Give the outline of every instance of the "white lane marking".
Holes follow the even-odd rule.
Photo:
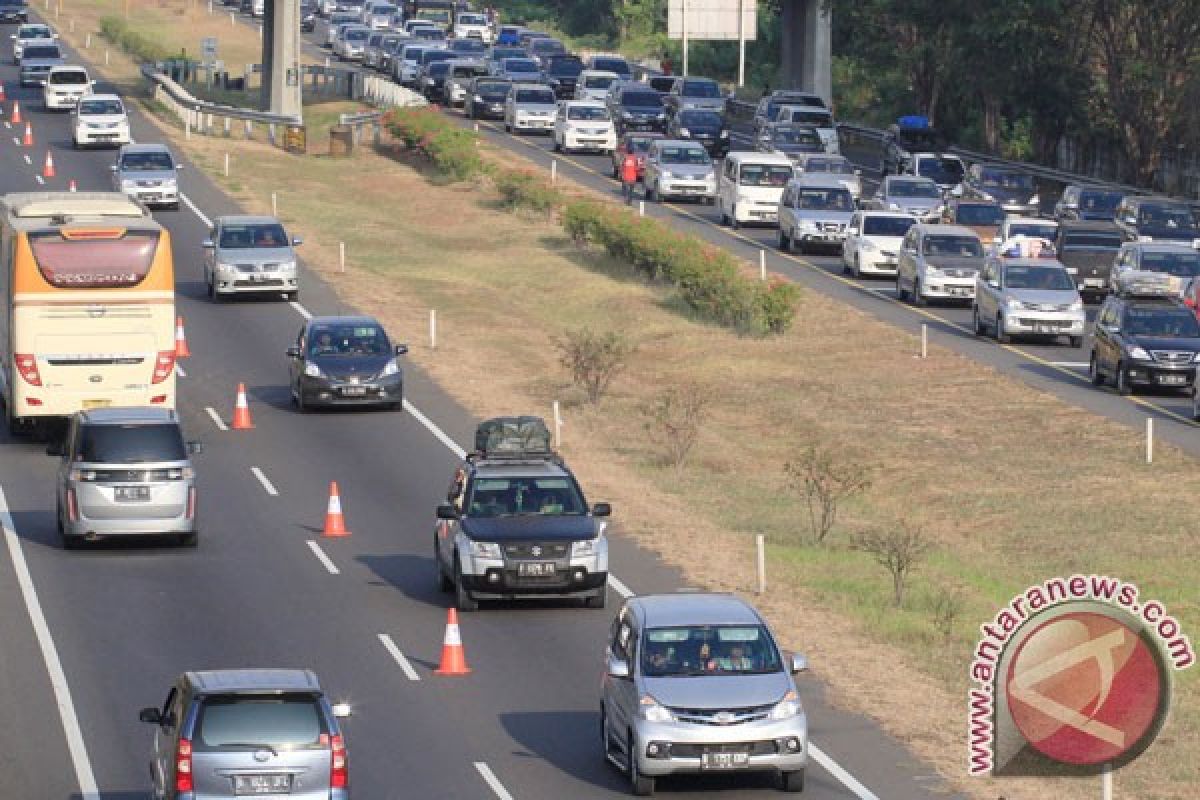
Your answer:
[[[224,431],[228,430],[227,426],[216,411],[211,407],[206,407],[205,410],[219,430]]]
[[[182,366],[176,363],[176,371],[179,377],[187,377],[187,374]]]
[[[870,292],[889,294],[896,294],[896,287],[872,287],[860,285],[860,288]]]
[[[185,206],[187,206],[207,227],[211,228],[213,225],[212,221],[197,207],[187,195],[181,193],[180,197]]]
[[[808,746],[810,755],[824,768],[861,800],[879,800],[878,796],[868,789],[810,740]]]
[[[45,182],[44,178],[40,175],[35,175],[35,180],[40,184],[44,186]]]
[[[13,139],[14,145],[19,146],[21,141],[19,137],[14,136]]]
[[[415,682],[420,680],[419,676],[408,660],[388,634],[380,633],[378,638],[385,648],[397,663],[408,679]]]
[[[321,548],[317,542],[313,540],[308,540],[307,545],[316,557],[330,574],[335,575],[340,574],[339,570]]]
[[[403,402],[404,410],[411,414],[415,419],[428,429],[431,433],[451,450],[457,457],[461,459],[466,457],[466,451],[461,447],[406,399]]]
[[[5,121],[4,124],[7,129],[11,129],[12,125],[10,121]]]
[[[24,153],[23,157],[25,161],[28,165],[32,165],[32,161],[29,155]]]
[[[279,492],[265,475],[263,471],[258,466],[251,466],[251,471],[255,476],[263,487],[266,492],[271,496],[278,496]]]
[[[610,571],[607,581],[610,586],[619,594],[624,598],[628,598],[634,595],[634,592],[621,581],[612,573]]]
[[[0,488],[0,522],[20,589],[37,639],[48,674],[83,800],[99,800],[99,793],[65,674],[32,580],[2,488]]]
[[[1090,367],[1090,363],[1086,362],[1053,361],[1052,360],[1051,365],[1070,368],[1086,369]]]
[[[289,301],[289,305],[307,320],[312,319],[312,314],[302,305],[298,302],[294,301]]]
[[[491,789],[500,800],[513,800],[513,797],[502,784],[485,762],[474,762],[474,766]]]

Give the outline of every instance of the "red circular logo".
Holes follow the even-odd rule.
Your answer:
[[[1136,631],[1114,617],[1094,612],[1070,612],[1043,623],[1024,639],[1009,664],[1005,688],[1013,721],[1029,744],[1048,758],[1071,765],[1095,765],[1135,757],[1153,740],[1166,712],[1168,690],[1159,653]]]

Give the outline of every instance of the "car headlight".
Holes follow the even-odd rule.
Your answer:
[[[875,243],[867,239],[860,239],[859,246],[863,251],[872,252],[878,249]]]
[[[675,174],[668,170],[664,170],[660,172],[660,178],[673,179],[676,177]]]
[[[633,113],[626,111],[621,112],[621,118],[626,120],[633,119]]]
[[[674,716],[668,709],[658,703],[656,699],[649,695],[643,695],[640,700],[639,705],[639,712],[641,717],[647,721],[658,723],[666,723],[674,721]]]
[[[121,181],[121,185],[123,189],[136,189],[136,181],[132,179],[127,179],[123,178]]]
[[[294,272],[296,269],[296,261],[289,261],[287,262],[281,262],[279,265],[279,270],[285,272]]]
[[[899,204],[895,202],[888,202],[888,209],[894,211],[900,211],[901,209]]]
[[[399,373],[400,369],[395,359],[390,359],[385,365],[380,373],[381,377],[391,376]]]
[[[471,544],[471,552],[474,557],[479,558],[502,560],[503,557],[499,543],[490,542],[473,542]]]
[[[304,368],[304,375],[311,377],[322,377],[323,373],[317,364],[313,363],[307,363]]]
[[[797,694],[795,690],[790,690],[785,694],[784,698],[773,707],[769,715],[770,719],[775,721],[789,719],[795,716],[801,712],[801,705]]]
[[[1028,201],[1030,205],[1040,205],[1040,198],[1039,194],[1035,193]]]
[[[994,197],[990,194],[986,192],[980,191],[978,196],[982,199],[986,201],[994,201]]]
[[[1200,352],[1197,352],[1194,357],[1193,359],[1193,363],[1200,363]]]
[[[481,103],[481,104],[485,102],[483,98],[482,97],[478,95],[474,95],[473,98],[473,102],[476,103]]]
[[[727,130],[721,130],[719,134],[720,138],[728,138],[729,136],[729,131]]]
[[[1153,241],[1153,237],[1146,235],[1137,235],[1137,241],[1142,242],[1149,242]]]
[[[1020,310],[1025,307],[1025,303],[1014,297],[1008,297],[1005,301],[1005,306],[1011,310]]]
[[[1082,300],[1078,300],[1071,303],[1068,310],[1071,312],[1080,312],[1084,311],[1084,305]]]
[[[594,556],[598,554],[601,550],[602,538],[599,536],[593,539],[576,541],[572,543],[571,554],[571,558],[578,558]]]
[[[162,180],[162,185],[165,187],[173,188],[177,186],[177,179],[173,177]]]
[[[807,219],[802,219],[797,221],[797,227],[804,230],[815,231],[818,229],[817,223],[815,221]]]
[[[233,273],[237,271],[236,265],[227,263],[222,263],[218,262],[216,265],[216,270],[223,273]]]
[[[685,128],[680,128],[679,131],[680,136],[686,137],[690,137],[691,133],[689,129]]]
[[[1135,345],[1129,348],[1129,354],[1131,358],[1138,360],[1143,360],[1147,361],[1152,360],[1150,355],[1144,348]]]
[[[715,172],[710,171],[704,175],[704,180],[707,182],[716,182],[716,176]]]

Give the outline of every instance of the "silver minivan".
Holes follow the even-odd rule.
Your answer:
[[[182,200],[178,185],[178,172],[183,166],[173,156],[165,145],[154,143],[150,144],[130,144],[122,146],[118,153],[116,163],[111,166],[114,190],[122,192],[148,206],[163,206],[178,209]]]
[[[784,791],[803,791],[808,748],[807,720],[792,675],[808,668],[806,659],[797,653],[785,658],[758,612],[739,598],[730,594],[689,592],[628,598],[611,626],[601,701],[602,748],[606,759],[627,775],[633,795],[652,795],[657,777],[671,774],[764,771],[778,773]]]
[[[56,508],[58,529],[65,549],[110,536],[145,535],[172,535],[183,545],[194,546],[197,542],[195,474],[189,454],[201,451],[198,442],[185,442],[177,412],[164,408],[112,408],[79,411],[70,419],[64,438],[52,440],[46,452],[62,457],[57,474]]]
[[[349,800],[346,742],[337,720],[350,715],[349,705],[330,703],[313,671],[294,669],[231,669],[187,672],[177,677],[161,706],[141,709],[138,719],[155,727],[149,770],[152,782],[152,796],[157,800],[233,800],[250,796],[288,797],[292,800]]]
[[[297,258],[293,248],[303,243],[299,237],[289,237],[279,219],[267,216],[231,215],[216,218],[208,237],[201,243],[204,250],[204,274],[209,296],[218,303],[227,296],[242,293],[282,295],[285,300],[294,301],[299,295]]]
[[[797,247],[802,253],[817,247],[840,251],[846,236],[847,226],[856,211],[852,194],[835,175],[814,173],[800,175],[789,182],[780,201],[778,218],[779,226],[778,243],[781,250],[790,252]]]

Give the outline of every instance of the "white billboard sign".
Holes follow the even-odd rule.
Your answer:
[[[757,0],[668,0],[668,35],[670,39],[707,40],[737,40],[741,38],[748,41],[756,40]],[[741,13],[741,25],[739,30],[739,9]]]

